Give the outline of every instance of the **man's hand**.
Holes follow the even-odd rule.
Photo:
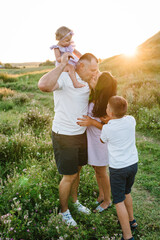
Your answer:
[[[55,90],[59,87],[58,82],[57,84],[58,79],[63,71],[65,67],[68,63],[69,58],[73,58],[72,54],[70,53],[65,53],[62,55],[61,62],[56,68],[55,68],[49,72],[42,76],[38,83],[38,86],[41,91],[46,92],[51,92]]]
[[[102,123],[98,122],[97,120],[93,119],[86,115],[83,115],[83,118],[77,118],[78,122],[76,123],[81,126],[88,126],[86,127],[90,126],[93,126],[101,130],[103,126]]]
[[[67,65],[68,62],[70,58],[73,58],[74,59],[71,53],[67,52],[63,54],[61,58],[61,64],[66,65]]]
[[[91,126],[93,122],[93,119],[86,115],[83,115],[83,118],[77,118],[78,122],[76,123],[81,126]]]

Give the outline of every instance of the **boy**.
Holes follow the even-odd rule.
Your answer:
[[[103,126],[101,134],[101,140],[103,143],[108,142],[109,162],[110,179],[113,202],[115,204],[118,217],[122,229],[123,235],[122,240],[126,239],[130,240],[134,239],[131,232],[131,229],[134,229],[138,226],[135,219],[134,220],[133,211],[132,198],[130,192],[131,192],[131,188],[134,182],[135,176],[137,172],[138,155],[135,143],[135,129],[136,123],[134,117],[126,115],[127,109],[127,101],[122,97],[118,96],[114,96],[109,99],[106,112],[110,119],[107,124]]]

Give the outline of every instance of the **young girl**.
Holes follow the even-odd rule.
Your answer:
[[[69,52],[72,53],[73,58],[70,58],[67,65],[64,70],[66,72],[68,72],[71,79],[75,88],[79,88],[84,87],[84,85],[78,82],[76,78],[75,70],[75,66],[77,62],[81,56],[81,53],[77,51],[74,47],[73,41],[70,40],[72,40],[73,32],[72,30],[64,26],[58,28],[55,34],[56,36],[56,40],[58,40],[58,41],[57,45],[54,45],[50,47],[51,51],[53,48],[54,50],[56,61],[56,66],[58,66],[59,65],[61,61],[61,57],[65,52]]]

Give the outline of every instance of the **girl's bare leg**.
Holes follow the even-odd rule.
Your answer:
[[[73,65],[69,64],[68,63],[64,70],[66,73],[67,71],[73,83],[73,86],[76,88],[80,88],[85,86],[85,85],[79,82],[78,81],[76,77],[75,69]]]

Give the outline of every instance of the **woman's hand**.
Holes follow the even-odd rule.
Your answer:
[[[93,119],[86,115],[83,115],[83,118],[77,118],[78,122],[76,123],[81,126],[89,126],[94,125],[92,123]]]

